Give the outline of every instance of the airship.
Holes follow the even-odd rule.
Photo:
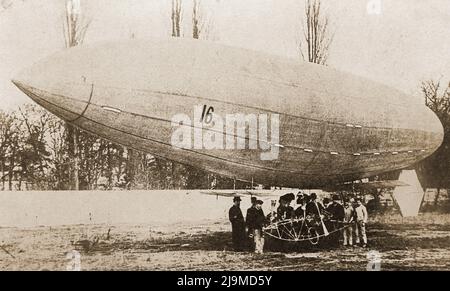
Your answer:
[[[205,41],[178,39],[115,42],[70,48],[40,61],[19,73],[11,82],[37,103],[65,121],[85,131],[119,144],[169,160],[240,180],[274,186],[308,188],[318,188],[374,176],[386,172],[406,168],[430,155],[442,144],[443,128],[437,116],[423,104],[402,92],[379,83],[330,68],[293,59]],[[236,121],[237,116],[243,117],[244,122]],[[231,122],[226,122],[229,116],[236,118]],[[231,129],[227,127],[230,123],[236,126]]]

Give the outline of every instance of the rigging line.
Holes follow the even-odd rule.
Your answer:
[[[86,106],[79,116],[72,120],[70,120],[67,122],[73,123],[80,119],[85,113],[86,112],[88,108],[91,103],[92,98],[93,96],[94,84],[92,83],[90,95],[88,102]]]

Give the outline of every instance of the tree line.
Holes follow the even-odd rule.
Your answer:
[[[16,111],[10,112],[0,111],[0,190],[72,190],[71,171],[75,165],[68,136],[72,133],[63,121],[35,104],[27,104]],[[160,159],[148,154],[133,150],[97,137],[77,129],[76,139],[77,151],[78,182],[80,190],[107,189],[187,189],[210,188],[231,188],[235,187],[233,179],[223,178],[183,165]],[[236,187],[246,187],[243,183],[236,181]]]

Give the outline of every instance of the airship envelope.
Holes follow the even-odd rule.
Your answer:
[[[116,42],[68,49],[41,61],[20,73],[13,81],[15,85],[36,102],[59,117],[83,130],[120,144],[164,158],[238,179],[268,185],[299,187],[317,187],[371,176],[412,165],[433,153],[443,141],[443,128],[437,117],[422,103],[415,102],[414,98],[387,86],[329,68],[292,59],[202,41],[182,39],[165,40]]]

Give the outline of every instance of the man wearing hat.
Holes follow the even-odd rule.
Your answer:
[[[333,195],[333,199],[326,209],[331,215],[331,219],[335,221],[340,221],[340,222],[344,220],[344,216],[345,216],[344,212],[344,208],[341,204],[340,201],[340,197],[337,195]]]
[[[249,239],[252,241],[248,243],[250,244],[253,251],[254,244],[252,243],[254,239],[254,231],[257,214],[258,211],[256,207],[257,198],[255,197],[251,197],[251,202],[252,206],[251,207],[247,209],[246,218],[246,223],[248,230],[247,234]]]
[[[319,216],[319,218],[322,214],[324,210],[324,209],[323,205],[319,202],[317,200],[317,194],[312,192],[309,198],[309,202],[306,205],[306,215]]]
[[[331,223],[331,230],[336,230],[342,227],[343,227],[343,222],[345,215],[345,211],[343,205],[341,205],[339,195],[333,195],[331,204],[326,208],[326,211],[330,214],[332,222]],[[336,232],[334,233],[333,234],[332,239],[334,243],[338,244],[339,242],[340,236],[341,238],[340,232]]]
[[[244,218],[242,212],[240,208],[240,204],[241,198],[237,196],[233,198],[233,205],[229,211],[229,219],[232,225],[232,237],[233,247],[235,251],[243,251],[243,244],[245,240],[245,223]]]
[[[294,210],[290,205],[291,201],[295,199],[294,193],[293,195],[291,192],[280,197],[279,202],[279,206],[277,209],[277,219],[280,220],[290,219],[293,218],[294,214]]]
[[[304,218],[305,213],[305,209],[306,205],[304,197],[302,193],[300,191],[297,195],[297,200],[296,202],[298,206],[296,208],[294,213],[295,217],[299,219]]]
[[[306,204],[306,211],[305,209],[306,216],[308,216],[312,217],[318,222],[319,222],[319,220],[323,230],[323,233],[326,237],[329,233],[329,232],[324,222],[323,217],[324,209],[323,205],[319,202],[317,200],[317,194],[315,193],[311,193],[310,197],[310,201]]]
[[[333,202],[334,201],[329,201],[331,200],[327,197],[325,197],[322,202],[323,205],[326,210]]]
[[[256,200],[256,215],[254,225],[254,235],[255,249],[255,253],[261,254],[263,253],[264,243],[263,228],[266,223],[266,218],[262,209],[263,200]]]

